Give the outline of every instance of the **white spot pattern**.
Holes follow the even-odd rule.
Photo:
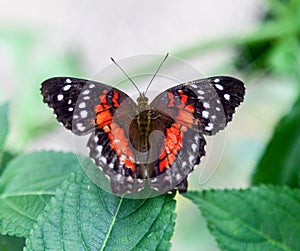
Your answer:
[[[88,113],[86,113],[88,112],[84,110],[80,112],[80,114],[81,118],[86,118]]]
[[[203,106],[206,108],[210,108],[210,104],[207,102],[203,102]]]
[[[72,82],[68,77],[66,80],[66,83],[71,83]]]
[[[81,93],[84,95],[86,95],[90,93],[90,91],[88,90],[86,90]]]
[[[65,91],[69,90],[71,87],[71,85],[69,84],[63,87],[64,92]]]
[[[211,131],[212,130],[214,126],[213,123],[208,123],[208,126],[205,127],[205,130]]]
[[[230,95],[228,94],[224,94],[224,98],[227,100],[230,100]]]
[[[84,131],[85,129],[85,128],[82,123],[77,123],[76,126],[79,131]]]
[[[193,151],[196,152],[197,150],[197,144],[193,143],[191,146]]]
[[[107,163],[107,159],[106,158],[102,156],[100,159],[100,161],[102,161],[105,165]]]
[[[58,94],[57,97],[58,102],[59,101],[63,100],[64,96],[62,94]]]
[[[219,84],[215,84],[215,87],[220,90],[224,90],[224,87],[223,86]]]
[[[209,116],[209,112],[205,110],[203,112],[202,110],[202,115],[204,118],[208,118]]]
[[[78,107],[81,108],[81,109],[86,107],[86,103],[85,102],[81,102]]]
[[[103,148],[103,146],[102,145],[98,145],[97,144],[96,149],[100,154],[102,152]],[[98,138],[97,139],[98,141]]]
[[[192,163],[193,163],[193,162],[195,158],[192,154],[189,158],[189,162]]]

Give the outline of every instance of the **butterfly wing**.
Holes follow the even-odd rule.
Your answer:
[[[177,119],[177,121],[184,123],[190,123],[194,129],[195,123],[191,123],[185,118],[186,112],[182,110],[184,107],[193,109],[193,117],[198,120],[198,128],[204,135],[212,135],[225,128],[228,122],[230,122],[236,109],[244,99],[245,91],[244,83],[241,81],[235,78],[227,76],[218,76],[209,78],[196,80],[173,87],[160,94],[152,101],[151,106],[155,109],[163,110],[165,113],[170,114]]]
[[[221,76],[197,80],[182,84],[168,89],[156,97],[151,104],[152,109],[162,114],[167,114],[174,121],[165,125],[164,130],[165,137],[160,150],[160,156],[154,164],[150,184],[153,187],[160,190],[164,187],[170,187],[183,184],[182,191],[186,190],[186,180],[187,176],[200,161],[200,158],[205,155],[205,140],[203,135],[212,135],[225,128],[227,124],[231,120],[236,107],[243,101],[245,90],[244,83],[234,77]],[[160,116],[152,123],[159,124]]]
[[[77,135],[91,134],[87,144],[90,150],[90,157],[94,160],[96,165],[110,178],[112,190],[116,193],[135,192],[143,186],[143,173],[137,168],[135,168],[135,156],[129,138],[129,129],[130,123],[136,112],[137,108],[136,103],[127,95],[121,91],[108,85],[88,80],[65,77],[57,77],[46,80],[42,83],[41,92],[44,98],[44,102],[53,109],[58,121],[62,123],[67,128]]]

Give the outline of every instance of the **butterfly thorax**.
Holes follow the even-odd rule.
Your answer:
[[[148,102],[148,98],[145,95],[145,93],[140,93],[139,99],[138,97],[137,99],[138,107],[138,111],[139,113],[146,110],[150,110],[150,106]]]
[[[134,136],[131,140],[133,147],[138,151],[142,153],[147,153],[149,150],[150,145],[149,144],[149,136],[152,130],[151,125],[151,114],[152,112],[149,105],[148,100],[144,93],[141,93],[139,97],[138,99],[137,97],[137,112],[135,118],[132,120],[130,128]]]

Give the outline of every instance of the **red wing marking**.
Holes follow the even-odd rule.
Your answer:
[[[117,123],[113,122],[109,125],[107,125],[103,127],[104,132],[107,133],[108,137],[110,141],[110,146],[113,151],[117,154],[120,164],[124,164],[126,168],[128,168],[132,170],[133,173],[135,171],[134,156],[133,152],[129,146],[129,142],[125,134],[124,129],[120,128]]]
[[[163,147],[161,153],[159,157],[160,162],[159,163],[159,168],[160,172],[162,172],[166,169],[170,167],[175,161],[180,150],[182,146],[182,141],[184,133],[187,129],[185,126],[178,125],[176,122],[171,125],[171,127],[166,129],[166,136],[164,140]]]
[[[111,124],[113,117],[110,110],[119,107],[119,103],[118,100],[119,96],[118,92],[113,91],[113,94],[111,99],[112,105],[108,104],[107,94],[108,96],[108,90],[103,90],[101,95],[99,96],[100,104],[96,105],[94,108],[94,110],[96,114],[95,122],[98,128],[101,128],[107,125]]]
[[[113,121],[113,115],[111,111],[119,107],[119,103],[118,101],[119,97],[119,93],[115,91],[111,90],[103,90],[101,95],[99,97],[100,104],[97,104],[94,108],[96,115],[95,122],[98,128],[102,128],[107,135],[109,139],[111,148],[116,154],[120,163],[125,165],[125,167],[131,169],[133,173],[135,169],[134,160],[134,155],[131,148],[129,146],[129,142],[123,128],[119,127],[119,125]]]
[[[178,90],[178,92],[180,96],[180,100],[179,104],[175,105],[176,101],[173,93],[171,92],[168,93],[169,102],[168,107],[174,107],[178,108],[178,113],[176,117],[176,121],[185,126],[189,128],[192,128],[193,126],[198,124],[198,119],[194,117],[195,107],[192,105],[187,104],[188,98],[188,96],[183,93],[183,90]]]
[[[171,126],[171,127],[166,129],[166,133],[163,145],[159,159],[159,169],[161,173],[166,169],[171,167],[176,160],[180,150],[182,147],[182,143],[184,134],[188,128],[192,128],[198,125],[198,119],[194,117],[195,109],[193,105],[188,105],[188,96],[184,94],[182,90],[177,90],[180,97],[180,103],[177,96],[176,98],[172,92],[169,92],[168,95],[169,102],[168,107],[176,107],[178,110],[177,114],[175,118],[175,122]]]

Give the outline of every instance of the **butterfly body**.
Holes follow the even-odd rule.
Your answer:
[[[203,135],[212,135],[223,129],[232,118],[235,109],[243,100],[245,92],[244,84],[240,80],[230,77],[219,76],[187,82],[170,88],[160,94],[150,103],[144,93],[140,93],[136,103],[125,93],[108,85],[88,80],[64,77],[59,77],[46,80],[42,84],[41,91],[44,98],[44,102],[53,108],[58,120],[68,129],[77,135],[91,134],[87,144],[90,151],[90,156],[96,164],[110,179],[112,191],[117,194],[135,193],[143,189],[147,183],[151,188],[163,193],[176,189],[184,193],[187,189],[187,177],[205,154],[205,149],[206,142]]]

